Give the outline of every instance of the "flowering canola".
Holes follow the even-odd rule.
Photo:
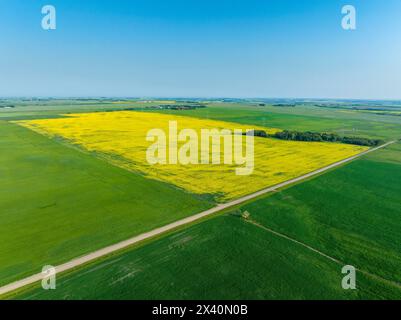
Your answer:
[[[18,124],[50,137],[60,137],[72,144],[76,145],[120,167],[143,174],[150,178],[159,180],[172,184],[189,192],[200,194],[212,194],[218,201],[225,201],[242,196],[302,175],[359,153],[366,150],[366,147],[334,143],[286,141],[269,138],[255,137],[254,154],[254,169],[251,175],[235,175],[236,164],[149,164],[146,157],[146,151],[152,143],[146,140],[146,136],[149,130],[156,128],[168,131],[170,121],[177,121],[179,129],[193,129],[200,134],[201,129],[240,129],[244,131],[254,129],[260,129],[273,134],[278,129],[246,125],[221,121],[150,112],[116,111],[73,114],[64,115],[64,118],[17,121]]]

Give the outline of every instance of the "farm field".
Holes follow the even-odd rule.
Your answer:
[[[312,143],[293,141],[284,141],[275,139],[255,137],[255,162],[250,175],[237,175],[235,170],[247,164],[226,164],[211,165],[197,164],[192,165],[180,164],[160,164],[150,165],[147,160],[146,152],[151,143],[145,139],[148,131],[152,129],[162,129],[168,137],[169,127],[169,121],[176,121],[178,125],[178,130],[187,129],[195,129],[199,136],[201,129],[240,129],[244,132],[251,129],[263,129],[270,133],[278,129],[241,125],[227,122],[174,115],[127,111],[107,112],[72,114],[65,118],[22,121],[16,123],[54,138],[62,138],[75,145],[79,146],[104,158],[108,161],[121,167],[144,174],[148,177],[173,184],[183,189],[197,194],[212,195],[217,201],[227,201],[291,179],[351,156],[355,155],[368,149],[364,147],[335,143]],[[222,163],[224,144],[219,151]],[[213,150],[211,145],[209,151],[206,155],[208,159]],[[183,142],[178,147],[183,146]]]
[[[389,115],[378,115],[371,112],[328,108],[316,108],[312,103],[295,107],[277,107],[267,104],[263,107],[257,106],[251,102],[224,103],[206,102],[206,108],[191,110],[152,110],[151,107],[176,102],[156,101],[151,102],[135,101],[115,102],[95,101],[51,101],[34,104],[30,103],[15,103],[15,108],[10,110],[0,110],[0,119],[9,120],[17,120],[60,117],[62,113],[84,113],[96,111],[112,111],[130,109],[161,113],[172,114],[232,122],[250,125],[268,126],[274,128],[304,131],[328,131],[337,133],[341,135],[349,135],[385,139],[399,138],[401,134],[401,118]]]
[[[401,0],[329,1],[303,0],[142,1],[106,0],[99,1],[57,0],[53,2],[0,0],[1,58],[0,97],[0,304],[10,305],[14,314],[29,308],[15,308],[15,303],[33,304],[28,300],[135,300],[124,304],[138,317],[185,318],[193,315],[250,317],[261,312],[269,315],[276,304],[279,312],[296,311],[298,316],[305,305],[316,311],[314,300],[346,300],[345,305],[375,305],[374,300],[401,300],[401,58]],[[123,309],[102,305],[95,310],[114,316]],[[329,312],[350,313],[344,308],[325,304]],[[297,300],[291,309],[271,300]],[[66,310],[77,314],[73,307]]]
[[[0,120],[0,209],[0,285],[5,284],[40,271],[44,264],[57,264],[91,251],[122,240],[206,209],[214,205],[208,199],[193,194],[185,193],[170,185],[158,181],[150,180],[111,165],[92,156],[62,145],[23,127]]]
[[[252,219],[263,225],[310,245],[323,252],[329,254],[346,263],[391,281],[401,284],[401,221],[401,204],[399,200],[401,192],[401,144],[396,144],[362,158],[340,169],[328,173],[318,178],[298,185],[267,198],[245,205],[241,210],[246,210],[251,214]]]
[[[393,298],[400,292],[380,282],[358,274],[358,291],[346,291],[341,288],[341,266],[306,249],[284,239],[279,238],[233,215],[224,215],[186,229],[140,247],[92,264],[63,276],[58,279],[58,288],[49,292],[35,286],[6,298],[13,299],[203,299],[356,299]]]
[[[401,134],[401,118],[390,116],[371,114],[365,113],[361,111],[334,110],[327,108],[317,108],[312,106],[282,107],[275,107],[268,105],[261,107],[246,103],[216,104],[211,103],[207,108],[192,110],[166,110],[156,111],[171,114],[179,114],[187,116],[219,120],[263,126],[270,126],[274,128],[303,131],[334,132],[340,135],[348,135],[384,139],[393,139],[398,138]]]
[[[98,146],[110,145],[110,132],[101,132],[102,140],[98,145],[89,139],[100,135],[87,120],[87,115],[108,117],[129,114],[152,118],[152,127],[165,125],[154,120],[162,116],[185,119],[185,126],[203,126],[203,121],[216,125],[274,130],[328,131],[372,138],[395,139],[401,134],[398,118],[353,111],[331,110],[306,106],[293,108],[257,107],[244,103],[209,104],[207,108],[190,110],[148,110],[149,103],[117,101],[113,103],[98,102],[86,104],[65,101],[54,104],[18,106],[13,110],[0,110],[0,148],[8,153],[0,153],[0,241],[8,244],[0,247],[0,286],[38,272],[45,263],[56,265],[73,258],[212,207],[215,203],[238,195],[229,192],[222,196],[201,185],[160,178],[160,171],[153,177],[143,168],[139,169],[115,150],[99,150]],[[131,275],[111,285],[108,281],[114,271],[122,275],[124,271],[118,260],[113,263],[107,258],[63,276],[60,280],[73,278],[59,295],[29,290],[15,298],[113,298],[183,298],[188,297],[277,299],[330,298],[349,299],[398,298],[399,292],[387,283],[358,273],[360,291],[347,293],[337,287],[341,276],[339,265],[245,221],[232,212],[181,231],[138,246],[117,256],[127,263],[138,256],[143,257],[145,272],[135,273],[134,281],[142,277],[138,283],[131,283]],[[399,214],[398,200],[400,192],[398,188],[401,147],[398,143],[325,175],[241,207],[242,211],[249,210],[253,222],[283,233],[308,244],[347,263],[351,263],[384,279],[400,282],[400,274],[390,270],[399,269],[399,223],[393,218]],[[321,143],[305,143],[257,138],[266,147],[273,149],[288,143],[287,150],[298,144],[300,153],[318,163],[331,160],[322,155]],[[122,146],[139,143],[123,133],[123,121],[119,118],[119,132],[103,123],[116,139],[120,133]],[[88,274],[100,284],[88,289],[76,290],[79,280],[87,277],[83,269],[95,267]],[[241,186],[244,195],[279,180],[260,179],[261,186],[252,182]],[[288,164],[278,162],[267,167],[263,174],[290,168]],[[197,272],[175,273],[170,264],[179,270],[210,270],[208,279]],[[356,147],[351,145],[323,144],[329,156],[340,147]],[[185,284],[181,292],[167,282],[174,278],[181,279]],[[69,136],[59,132],[58,122],[68,124],[62,129],[73,129]],[[279,280],[279,270],[287,270],[295,276]],[[79,119],[79,128],[87,129],[88,136],[83,135],[71,124]],[[200,252],[209,252],[213,259],[199,261]],[[271,158],[256,154],[257,161],[266,164]],[[217,288],[212,284],[223,280],[230,285]],[[42,134],[23,128],[21,124],[37,128]],[[293,158],[289,163],[296,163],[290,171],[299,168],[299,160]],[[154,278],[163,270],[167,270],[159,283]],[[324,272],[325,280],[314,277],[315,272]],[[264,270],[276,260],[280,261],[276,268]],[[129,120],[125,124],[129,130],[137,130]],[[234,274],[239,265],[244,265],[239,274]],[[258,268],[245,262],[255,260]],[[357,218],[344,211],[356,211]],[[179,239],[184,245],[170,245]],[[303,290],[294,290],[291,286],[303,286]],[[134,136],[144,135],[146,127]],[[260,244],[249,248],[249,241]],[[308,152],[302,147],[304,143],[310,148]],[[128,106],[140,112],[125,110]],[[167,258],[165,246],[170,246]],[[96,266],[105,272],[98,274]],[[240,277],[248,280],[239,284]],[[384,260],[383,253],[391,257]],[[241,260],[234,253],[241,253]],[[193,276],[200,280],[193,283]],[[237,180],[231,186],[238,186]]]
[[[112,256],[63,275],[59,280],[59,288],[54,291],[45,291],[34,286],[7,297],[17,299],[237,299],[400,299],[401,259],[399,255],[401,246],[400,225],[401,205],[399,201],[401,170],[401,144],[395,144],[334,171],[245,205],[233,211]],[[341,267],[349,263],[365,273],[357,271],[357,290],[342,290],[341,285]],[[294,242],[271,233],[265,227],[308,245],[340,261],[335,262]],[[240,217],[240,212],[250,212],[250,217],[246,220]]]

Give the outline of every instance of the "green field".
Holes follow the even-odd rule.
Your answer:
[[[268,106],[259,107],[250,102],[226,103],[207,102],[207,108],[192,110],[154,110],[158,112],[177,114],[202,118],[207,118],[254,125],[268,126],[283,129],[305,131],[323,131],[333,132],[343,135],[361,136],[373,138],[388,139],[401,138],[401,117],[396,117],[389,115],[379,115],[362,111],[327,108],[317,108],[312,105],[303,105],[292,108]],[[56,117],[63,113],[76,112],[105,111],[120,110],[130,108],[134,108],[153,112],[148,107],[160,104],[156,103],[145,103],[137,101],[129,101],[125,103],[114,103],[102,101],[95,101],[91,102],[85,101],[62,101],[51,101],[34,104],[16,102],[16,108],[9,110],[0,110],[0,119],[9,120],[31,119]]]
[[[213,205],[205,199],[179,190],[172,186],[137,175],[113,166],[90,155],[68,147],[21,127],[4,121],[0,121],[0,209],[0,285],[5,284],[40,271],[44,264],[57,264],[91,251],[106,246],[203,210]]]
[[[323,175],[316,179],[300,184],[273,196],[244,206],[243,210],[250,212],[252,219],[259,223],[305,243],[348,264],[397,283],[401,283],[401,204],[400,200],[401,192],[401,145],[397,144],[370,155],[341,168]]]
[[[397,144],[319,177],[242,206],[239,210],[195,225],[191,227],[76,270],[60,278],[56,291],[45,291],[36,287],[20,292],[11,298],[24,299],[245,299],[401,299],[400,281],[401,277],[401,236],[401,204],[399,200],[401,192],[401,145]],[[341,285],[341,267],[349,263],[365,273],[357,272],[357,290],[342,290]],[[299,244],[269,232],[264,227],[277,231],[340,261],[337,263]],[[248,220],[239,217],[237,213],[246,211],[252,214]]]
[[[401,298],[400,288],[390,282],[401,283],[401,183],[401,144],[396,144],[316,178],[242,206],[236,210],[126,250],[61,276],[58,281],[58,290],[50,292],[30,287],[18,293],[14,298],[101,299],[152,298],[203,299],[311,299],[315,298],[362,299]],[[51,100],[46,102],[15,101],[15,109],[0,109],[0,244],[0,286],[41,271],[42,265],[57,265],[76,257],[201,211],[214,205],[209,198],[183,192],[174,187],[113,166],[99,159],[56,140],[49,139],[10,122],[15,120],[57,117],[69,112],[110,111],[131,108],[152,112],[144,102]],[[256,106],[252,102],[229,103],[210,102],[207,108],[192,110],[157,110],[162,112],[294,130],[335,132],[341,135],[360,136],[389,140],[401,138],[401,117],[340,109],[320,108],[309,105],[293,107]],[[358,291],[341,290],[341,265],[289,240],[270,233],[264,227],[274,230],[312,247],[346,264],[351,264],[366,273],[358,272]],[[245,210],[251,213],[250,220],[241,219],[237,213]]]
[[[226,215],[210,220],[141,247],[93,264],[58,279],[56,290],[50,291],[34,288],[11,298],[24,299],[330,299],[392,298],[397,294],[396,290],[381,283],[358,274],[358,290],[345,291],[341,287],[341,266],[297,245],[270,234],[261,229],[243,221],[234,215]]]
[[[284,108],[268,106],[262,107],[258,107],[248,104],[211,104],[209,107],[202,109],[178,111],[164,110],[156,112],[179,114],[203,118],[207,118],[255,125],[268,126],[285,130],[313,131],[322,132],[334,132],[340,135],[357,136],[384,139],[392,139],[401,137],[401,117],[381,116],[359,112],[316,108],[310,106],[290,108]]]

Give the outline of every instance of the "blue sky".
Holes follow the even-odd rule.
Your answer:
[[[28,0],[0,0],[0,96],[114,96],[213,97],[277,97],[395,99],[401,99],[401,0],[351,0],[347,1],[327,0],[105,0]],[[57,12],[57,30],[44,32],[41,27],[41,7],[47,4],[55,5]],[[344,31],[341,27],[341,7],[346,4],[353,4],[357,11],[357,31]]]

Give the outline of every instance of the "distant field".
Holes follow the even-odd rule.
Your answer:
[[[274,132],[278,129],[243,125],[226,122],[173,115],[153,113],[126,111],[106,112],[72,114],[65,118],[36,120],[18,122],[19,124],[52,137],[60,137],[89,151],[94,152],[111,162],[125,168],[143,173],[149,177],[167,182],[194,193],[199,194],[211,194],[218,200],[223,201],[242,196],[299,176],[364,151],[365,147],[333,143],[313,143],[261,138],[255,137],[255,162],[252,174],[244,176],[237,175],[235,170],[246,165],[226,164],[210,165],[200,164],[191,165],[181,164],[164,164],[150,165],[146,158],[146,150],[152,143],[146,140],[147,132],[152,129],[162,129],[168,136],[168,129],[169,121],[177,121],[178,129],[195,129],[199,136],[201,129],[242,129],[244,133],[248,129],[263,129]],[[219,151],[222,163],[224,144]],[[207,156],[208,158],[212,151],[212,145]]]
[[[30,130],[0,120],[0,286],[40,271],[43,265],[50,264],[57,264],[91,251],[106,246],[203,210],[214,205],[206,198],[183,192],[172,186],[161,182],[147,179],[141,176],[113,166],[92,156],[62,145]]]
[[[262,126],[267,126],[282,129],[305,131],[332,132],[342,135],[367,137],[385,139],[401,138],[401,119],[393,116],[385,116],[354,111],[334,110],[326,108],[317,108],[310,106],[299,106],[292,108],[267,106],[259,107],[253,105],[239,104],[232,104],[213,104],[203,109],[175,111],[169,110],[156,111],[171,114],[178,114],[195,117],[235,122],[243,124],[252,124]]]
[[[250,211],[250,220],[244,220],[233,213],[217,217],[143,245],[120,253],[69,273],[59,278],[58,287],[56,291],[44,291],[36,286],[19,292],[9,298],[26,299],[237,299],[401,299],[401,288],[389,282],[400,282],[401,258],[399,254],[401,247],[401,204],[399,200],[401,192],[401,145],[397,144],[372,154],[339,169],[241,207],[238,212]],[[375,276],[371,277],[357,271],[357,290],[342,290],[341,285],[341,267],[348,263]],[[250,222],[255,222],[309,245],[332,257],[341,260],[338,264],[300,245],[271,233]]]
[[[395,164],[400,165],[401,165],[401,142],[398,142],[400,143],[393,144],[383,149],[379,152],[372,153],[366,158],[372,161],[382,162]]]
[[[160,112],[183,115],[194,117],[228,121],[244,124],[257,125],[284,129],[304,131],[328,131],[337,133],[341,135],[353,135],[373,138],[392,139],[401,137],[401,117],[390,115],[378,115],[372,112],[353,110],[318,107],[314,107],[313,104],[293,107],[275,107],[268,104],[264,106],[258,106],[251,102],[221,103],[210,101],[205,109],[187,110],[156,110]],[[122,101],[109,101],[100,99],[95,101],[89,101],[51,100],[43,102],[18,101],[12,102],[16,107],[12,109],[0,109],[0,119],[9,120],[30,119],[56,117],[64,113],[121,110],[128,108],[133,108],[152,111],[149,107],[171,103],[181,103],[177,101]]]

